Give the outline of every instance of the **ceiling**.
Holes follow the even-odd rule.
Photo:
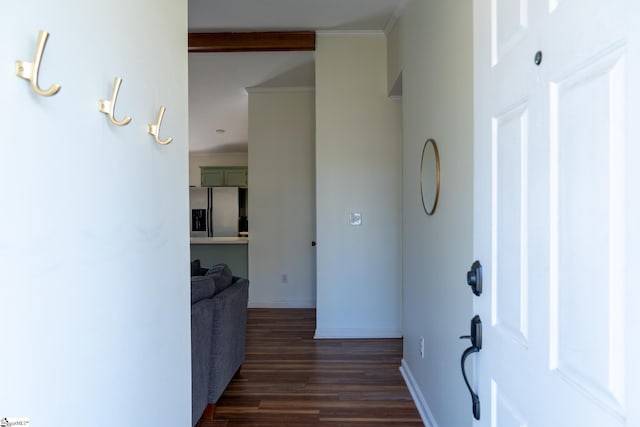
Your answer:
[[[189,151],[193,153],[229,153],[246,152],[248,145],[248,96],[245,89],[252,87],[315,86],[314,52],[257,52],[253,53],[189,53]],[[383,31],[408,0],[189,0],[189,32],[230,32],[308,30],[337,31]]]

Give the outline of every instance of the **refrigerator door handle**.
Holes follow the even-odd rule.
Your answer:
[[[207,192],[207,236],[209,237],[213,237],[213,208],[212,203],[213,199],[212,194],[212,189],[208,187]]]
[[[213,214],[212,209],[210,206],[207,211],[207,218],[208,222],[207,227],[207,236],[209,237],[213,237]]]

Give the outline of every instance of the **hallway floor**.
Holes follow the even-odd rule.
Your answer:
[[[423,427],[422,421],[399,371],[402,354],[402,339],[322,340],[314,340],[315,309],[250,309],[248,317],[247,349],[246,361],[219,401],[214,420],[201,422],[200,427],[294,426],[299,427],[325,426],[342,427],[384,426]]]

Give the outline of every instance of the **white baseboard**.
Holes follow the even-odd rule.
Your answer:
[[[415,403],[422,420],[426,427],[438,427],[438,426],[428,405],[407,363],[403,359],[400,367],[400,371]]]
[[[337,339],[344,338],[348,339],[365,338],[401,338],[402,334],[400,330],[394,329],[380,329],[358,328],[317,328],[314,337],[316,339]]]
[[[308,300],[305,299],[301,300],[279,300],[257,301],[248,301],[248,308],[315,308],[316,306],[315,300]]]

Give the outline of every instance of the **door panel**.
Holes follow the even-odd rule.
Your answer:
[[[491,28],[492,36],[492,65],[496,65],[504,56],[517,47],[520,41],[527,36],[528,18],[528,13],[527,0],[492,0],[491,4],[492,24]]]
[[[551,121],[550,249],[551,321],[551,368],[617,413],[621,413],[621,398],[623,382],[623,343],[619,332],[623,330],[623,280],[624,238],[623,231],[624,205],[624,177],[623,151],[624,117],[623,81],[624,71],[623,51],[618,48],[600,58],[592,59],[560,81],[551,83],[550,117]],[[583,121],[591,126],[575,126]],[[589,290],[585,293],[585,284],[589,284]]]
[[[527,334],[527,326],[528,288],[526,278],[526,197],[527,193],[526,160],[528,140],[527,130],[528,126],[528,105],[524,103],[510,109],[493,120],[493,150],[494,155],[492,172],[496,205],[494,209],[493,228],[495,232],[493,239],[496,243],[495,263],[494,270],[496,279],[494,283],[492,321],[499,331],[526,346]],[[510,268],[500,268],[500,266],[510,266]]]
[[[503,390],[498,385],[495,381],[492,381],[491,386],[491,399],[492,405],[491,414],[494,414],[494,425],[508,427],[527,427],[528,424],[524,417],[515,405],[509,399]],[[508,392],[506,394],[514,394]]]

